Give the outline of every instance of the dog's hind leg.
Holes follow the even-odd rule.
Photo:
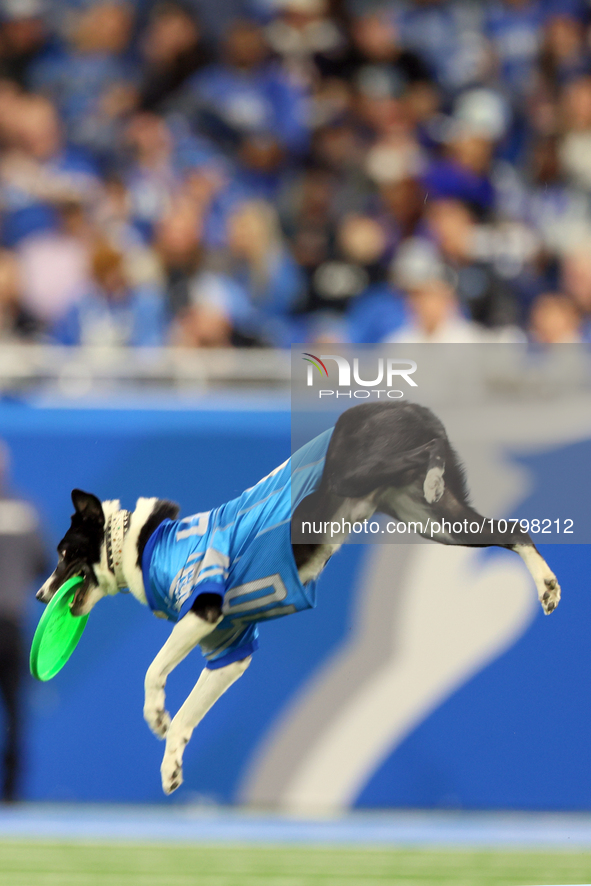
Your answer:
[[[221,619],[221,615],[213,621],[208,621],[190,610],[174,627],[168,639],[156,656],[146,672],[145,687],[144,718],[155,735],[160,738],[164,738],[171,722],[170,717],[165,708],[165,689],[166,679],[175,667],[196,647],[203,638],[213,631]]]
[[[518,544],[507,546],[520,555],[529,571],[535,583],[539,600],[546,615],[551,614],[558,604],[561,598],[561,589],[556,577],[533,543],[529,544]]]
[[[557,578],[536,548],[529,534],[522,527],[517,519],[499,520],[483,517],[468,505],[457,501],[446,490],[442,500],[434,507],[448,519],[462,523],[463,531],[455,534],[453,521],[451,536],[444,543],[481,546],[499,546],[513,551],[520,555],[532,577],[536,587],[538,598],[545,614],[550,615],[557,606],[561,597],[561,590]],[[472,528],[478,530],[473,533]]]
[[[520,555],[532,577],[536,587],[538,598],[545,614],[551,614],[557,606],[561,597],[561,590],[557,578],[536,548],[530,536],[516,519],[500,520],[483,517],[469,505],[458,501],[446,489],[442,499],[433,509],[437,514],[437,519],[442,517],[441,526],[445,520],[451,521],[451,532],[448,538],[438,540],[453,544],[483,546],[500,546],[513,551]],[[458,521],[461,525],[461,531],[456,533],[454,527]]]
[[[382,490],[377,501],[377,510],[418,528],[419,534],[426,538],[448,545],[483,547],[499,546],[514,551],[520,555],[533,578],[539,600],[546,615],[552,613],[560,601],[561,590],[556,577],[536,548],[529,534],[522,529],[518,520],[500,520],[483,517],[468,504],[460,501],[446,487],[438,503],[429,505],[422,499],[420,487],[416,485],[401,490],[391,489]]]
[[[165,794],[170,794],[182,784],[182,763],[184,751],[195,728],[218,699],[245,672],[252,658],[249,656],[242,660],[236,661],[217,669],[204,668],[195,686],[173,719],[166,737],[166,748],[161,767],[162,786]]]

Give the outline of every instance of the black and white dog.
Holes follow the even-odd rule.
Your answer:
[[[343,413],[334,427],[318,484],[293,510],[290,552],[302,587],[314,580],[347,537],[318,532],[302,537],[299,529],[304,521],[317,528],[323,523],[363,521],[378,511],[402,522],[422,522],[425,535],[443,544],[488,546],[499,545],[518,552],[532,575],[544,613],[552,613],[561,598],[557,579],[524,531],[501,531],[497,521],[483,518],[469,504],[462,467],[448,440],[443,425],[430,410],[412,403],[362,404]],[[164,520],[176,520],[179,508],[170,501],[141,497],[132,513],[122,509],[118,500],[100,502],[94,495],[75,489],[71,494],[75,510],[69,528],[58,546],[59,564],[36,596],[46,604],[64,581],[75,574],[85,577],[70,606],[74,615],[86,615],[101,598],[127,588],[140,602],[147,603],[141,566],[145,544]],[[161,770],[163,789],[169,794],[182,783],[182,755],[195,727],[220,696],[241,676],[250,662],[250,656],[215,669],[204,668],[196,685],[172,721],[165,709],[165,679],[179,663],[217,627],[224,615],[224,598],[214,593],[198,594],[189,610],[176,624],[146,673],[144,716],[153,733],[167,741]],[[476,537],[464,530],[467,521],[483,527]],[[455,533],[452,527],[461,523],[461,532]],[[433,524],[443,527],[433,534]]]

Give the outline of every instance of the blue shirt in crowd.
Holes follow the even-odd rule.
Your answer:
[[[163,295],[156,287],[144,285],[130,289],[118,298],[109,297],[98,287],[88,289],[81,297],[54,326],[51,337],[55,343],[72,346],[85,345],[104,345],[141,347],[162,345],[165,339],[167,317]]]
[[[265,65],[255,71],[247,73],[222,64],[213,64],[194,75],[190,82],[189,88],[197,101],[201,113],[205,113],[217,134],[231,131],[240,135],[271,134],[289,151],[299,152],[305,149],[308,139],[308,128],[305,117],[304,92],[290,81],[282,70],[274,64]]]

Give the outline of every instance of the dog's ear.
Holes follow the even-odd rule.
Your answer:
[[[79,489],[73,489],[71,495],[72,501],[74,505],[76,512],[84,518],[99,522],[102,527],[105,521],[104,514],[101,502],[97,497],[90,493],[85,492]]]

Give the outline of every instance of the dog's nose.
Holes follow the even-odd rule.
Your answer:
[[[45,602],[45,593],[43,589],[41,589],[36,593],[36,597],[40,602]]]

